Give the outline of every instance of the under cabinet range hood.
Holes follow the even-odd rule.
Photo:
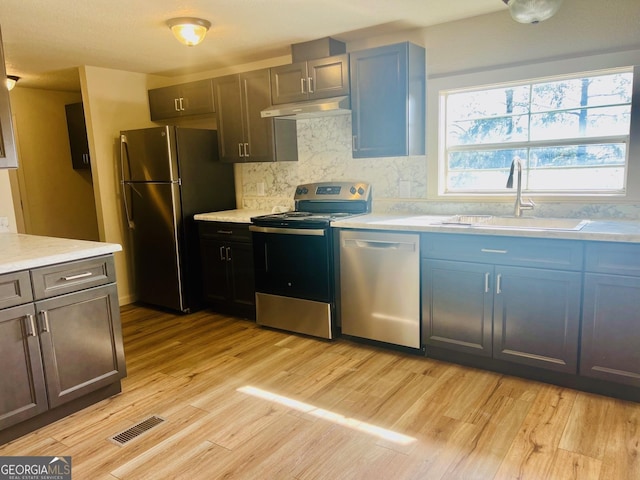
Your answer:
[[[349,64],[345,43],[328,37],[292,45],[292,64],[270,68],[271,84],[271,106],[261,111],[261,117],[266,118],[272,117],[289,118],[312,118],[330,115],[350,114],[349,79]]]
[[[304,101],[300,102],[275,105],[261,111],[262,118],[272,117],[295,118],[316,118],[322,116],[331,115],[350,114],[350,98],[346,96],[335,97]]]

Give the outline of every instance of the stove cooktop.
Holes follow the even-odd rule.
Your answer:
[[[251,218],[252,224],[263,226],[293,226],[302,228],[319,226],[324,227],[329,225],[331,221],[358,215],[358,214],[344,212],[322,213],[298,211],[287,212],[265,215]]]
[[[371,186],[363,182],[353,182],[335,181],[304,184],[297,186],[294,197],[295,207],[294,211],[266,215],[250,218],[253,224],[265,227],[280,227],[311,228],[328,227],[332,221],[371,212]]]

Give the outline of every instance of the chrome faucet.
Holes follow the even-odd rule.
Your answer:
[[[522,210],[531,210],[535,207],[535,203],[530,199],[526,202],[522,200],[522,161],[519,157],[515,157],[512,162],[506,188],[513,188],[513,184],[514,168],[517,168],[517,191],[514,209],[514,217],[522,217]]]

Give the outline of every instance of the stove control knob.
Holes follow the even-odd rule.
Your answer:
[[[357,190],[356,190],[355,186],[353,186],[350,188],[350,192],[352,195],[356,194]]]
[[[364,191],[363,187],[359,187],[358,189],[358,193],[361,195],[363,195],[365,193],[365,189]]]
[[[302,193],[306,195],[308,193],[308,189],[307,187],[303,187],[302,189]]]
[[[296,195],[301,195],[302,193],[302,189],[298,187],[297,189],[296,187]]]

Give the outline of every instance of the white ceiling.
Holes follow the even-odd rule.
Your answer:
[[[7,73],[20,76],[22,86],[41,88],[76,89],[78,85],[76,67],[88,65],[127,71],[171,76],[198,72],[290,54],[290,44],[330,36],[346,42],[375,34],[428,26],[507,9],[501,0],[174,0],[1,0],[0,5],[0,24],[3,39]],[[181,16],[195,16],[209,20],[213,25],[203,43],[195,47],[187,47],[176,42],[166,24],[166,20]]]

